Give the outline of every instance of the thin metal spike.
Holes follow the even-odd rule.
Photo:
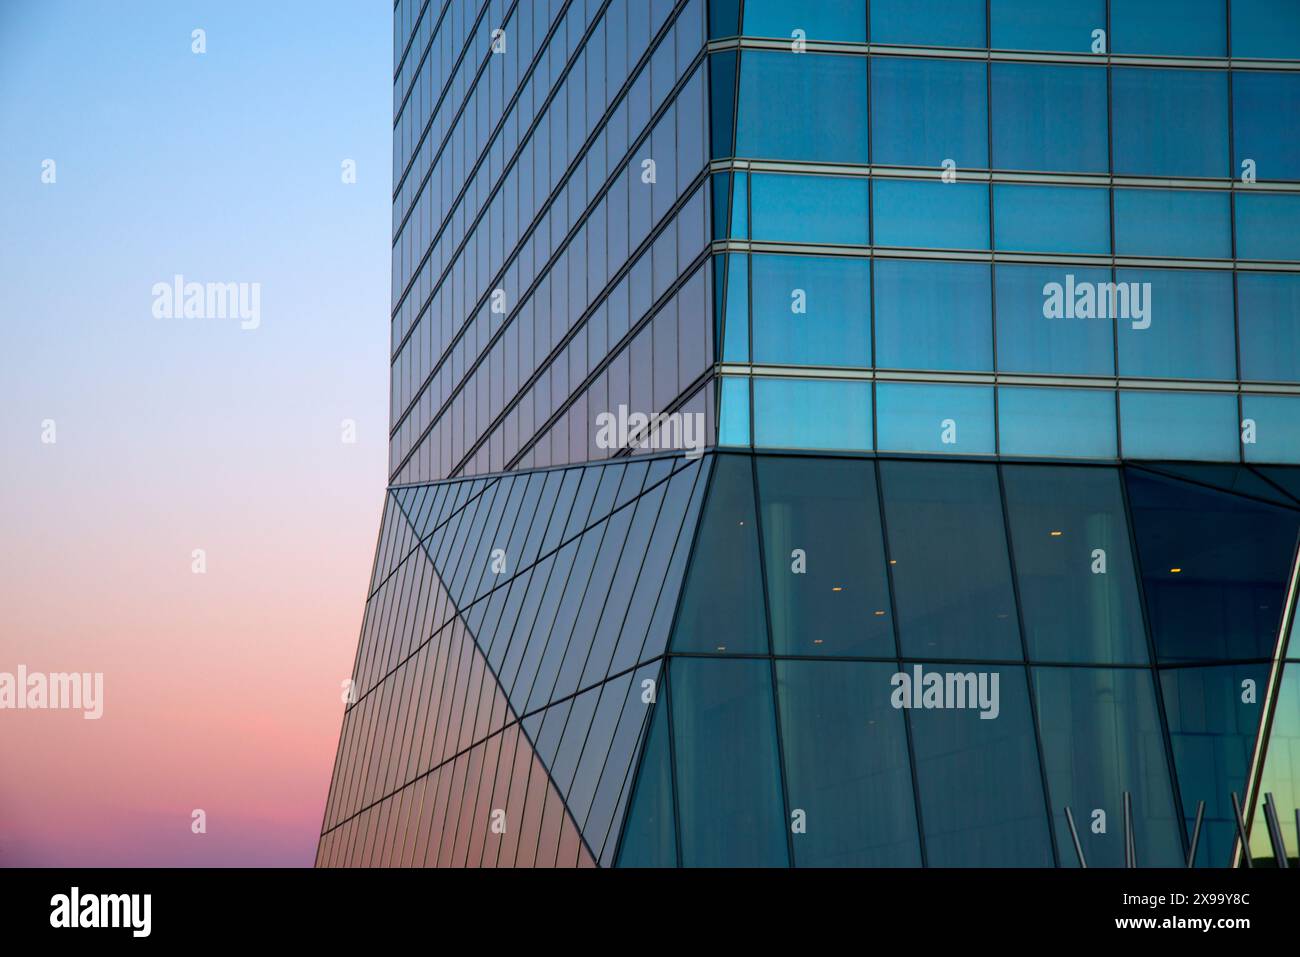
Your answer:
[[[1127,791],[1123,791],[1123,812],[1125,865],[1128,869],[1136,867],[1136,859],[1131,808],[1131,794]]]
[[[1289,864],[1286,852],[1285,844],[1278,819],[1272,793],[1265,792],[1264,811],[1270,843],[1279,868],[1288,868]]]
[[[1198,803],[1194,828],[1187,863],[1189,869],[1194,868],[1201,832],[1205,808],[1205,801],[1201,799]]]
[[[1064,810],[1076,854],[1081,868],[1086,869],[1088,865],[1083,851],[1070,807],[1066,806]],[[1300,820],[1300,809],[1297,813]]]
[[[1232,791],[1231,796],[1238,838],[1242,851],[1242,858],[1247,868],[1254,868],[1254,863],[1250,851],[1249,844],[1240,799],[1236,791]]]

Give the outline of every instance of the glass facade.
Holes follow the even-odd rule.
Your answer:
[[[1230,794],[1246,795],[1254,855],[1269,856],[1258,807],[1272,793],[1294,842],[1300,714],[1290,585],[1300,519],[1300,142],[1290,118],[1300,100],[1300,6],[1280,0],[823,0],[397,0],[395,12],[391,483],[317,859],[325,866],[1077,866],[1068,806],[1089,866],[1124,866],[1124,800],[1132,801],[1137,864],[1181,867],[1190,853],[1198,802],[1206,802],[1194,863],[1227,867],[1239,848]]]

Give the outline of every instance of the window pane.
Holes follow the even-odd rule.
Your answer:
[[[1056,0],[1052,3],[1043,3],[1039,0],[989,0],[991,46],[996,49],[1041,50],[1068,52],[1090,52],[1092,47],[1092,30],[1106,28],[1105,0]]]
[[[680,840],[683,866],[707,867],[789,866],[785,816],[778,763],[770,661],[746,659],[672,658],[669,692],[676,762]]]
[[[1236,461],[1239,457],[1236,420],[1237,404],[1235,396],[1230,394],[1151,392],[1133,392],[1120,393],[1122,449],[1124,458],[1220,461]]]
[[[1236,373],[1232,273],[1191,270],[1142,270],[1120,269],[1116,271],[1117,293],[1113,311],[1118,317],[1119,365],[1120,375],[1177,378],[1235,379]]]
[[[1112,47],[1116,54],[1197,56],[1221,57],[1226,54],[1224,0],[1110,0]]]
[[[1107,191],[1103,189],[998,184],[994,186],[996,248],[1003,250],[1090,254],[1107,254],[1110,249],[1110,221]]]
[[[757,255],[752,257],[753,283],[754,362],[797,365],[869,367],[871,363],[870,328],[870,261],[865,259]]]
[[[694,652],[767,653],[768,647],[754,504],[751,462],[749,456],[718,455],[688,574],[671,645],[674,651]]]
[[[1027,388],[1000,387],[998,393],[999,447],[1001,455],[1101,458],[1117,457],[1115,394],[1108,389]]]
[[[1134,564],[1118,470],[1110,468],[1007,466],[1002,470],[1029,657],[1037,661],[1144,664],[1149,661]]]
[[[1233,175],[1226,171],[1228,106],[1226,71],[1114,68],[1112,79],[1112,123],[1116,174],[1210,177]]]
[[[745,51],[741,60],[739,120],[736,135],[736,155],[744,157],[827,162],[867,163],[867,59],[860,57],[776,51]],[[837,122],[826,123],[823,105],[832,99],[837,105]]]
[[[986,168],[988,163],[987,125],[986,68],[982,62],[917,58],[871,57],[871,113],[872,163],[887,165],[939,167],[949,158],[960,168]]]
[[[1117,255],[1198,258],[1231,258],[1230,218],[1227,193],[1167,190],[1117,189],[1114,193],[1115,228],[1115,251]]]
[[[1080,374],[1111,375],[1114,371],[1114,339],[1112,322],[1079,317],[1076,309],[1074,318],[1067,317],[1064,304],[1067,290],[1079,288],[1084,283],[1092,285],[1111,281],[1110,270],[1078,267],[998,264],[995,268],[997,314],[997,360],[1000,371],[1051,374]],[[1054,311],[1051,302],[1053,293],[1060,296],[1061,309]]]
[[[723,320],[722,362],[747,362],[749,355],[749,301],[748,256],[734,254],[726,257],[717,257],[715,261],[724,273],[718,281],[718,289],[725,289],[725,306],[722,312]]]
[[[1044,794],[1024,668],[1001,665],[992,671],[975,672],[969,664],[925,665],[922,672],[985,676],[988,689],[995,674],[997,678],[997,718],[984,720],[979,713],[964,709],[915,709],[910,716],[929,867],[1053,866],[1053,859]],[[915,675],[912,664],[904,664],[904,673]]]
[[[632,800],[623,827],[618,863],[621,867],[676,867],[676,843],[671,774],[666,699],[655,704],[651,728],[638,774],[635,795]]]
[[[866,37],[865,5],[863,0],[827,0],[814,4],[792,6],[785,0],[746,0],[744,7],[744,33],[750,36],[790,38],[793,30],[801,29],[808,40],[849,41],[864,41]]]
[[[1275,260],[1300,260],[1300,196],[1285,194],[1260,194],[1248,195],[1236,194],[1237,256],[1242,259]]]
[[[852,450],[868,450],[872,448],[870,383],[863,381],[754,378],[754,444],[759,447]],[[829,409],[836,410],[834,415],[826,414]]]
[[[1275,396],[1246,394],[1242,396],[1243,432],[1250,440],[1243,444],[1246,461],[1279,464],[1300,463],[1300,396]]]
[[[1288,571],[1300,522],[1296,512],[1247,498],[1130,468],[1127,481],[1150,621],[1158,655],[1162,663],[1270,657],[1277,636]]]
[[[878,446],[881,451],[929,452],[959,454],[994,454],[993,391],[992,387],[884,382],[877,385],[878,425]]]
[[[1237,275],[1238,315],[1242,378],[1269,381],[1300,381],[1300,306],[1300,275],[1277,273],[1256,273],[1242,272]]]
[[[1137,861],[1140,866],[1181,867],[1183,854],[1161,726],[1157,716],[1151,672],[1145,669],[1100,669],[1076,668],[1033,668],[1033,678],[1043,750],[1062,866],[1077,866],[1071,835],[1065,820],[1064,807],[1070,806],[1088,867],[1121,867],[1124,863],[1123,793],[1131,793]],[[1105,833],[1095,833],[1091,826],[1098,810],[1105,814]]]
[[[721,377],[721,386],[719,422],[719,445],[728,446],[750,446],[750,402],[748,377]]]
[[[868,245],[868,185],[865,179],[766,174],[751,176],[752,238],[757,240],[858,245]]]
[[[790,807],[805,811],[808,831],[794,836],[795,864],[805,867],[850,866],[855,867],[920,866],[909,757],[902,712],[889,704],[894,663],[777,661],[777,682]]]
[[[983,0],[873,0],[870,4],[870,38],[873,43],[965,47],[983,47],[985,43],[985,5]]]
[[[1253,681],[1256,688],[1265,688],[1270,667],[1265,664],[1201,668],[1169,668],[1159,673],[1185,819],[1184,824],[1189,839],[1195,827],[1195,810],[1198,800],[1205,800],[1206,807],[1196,861],[1198,866],[1223,867],[1231,860],[1236,833],[1230,793],[1244,794],[1249,764],[1259,726],[1261,707],[1258,701],[1243,702],[1243,681]]]
[[[1106,73],[1103,68],[997,63],[992,64],[992,166],[997,169],[1107,173],[1109,167],[1107,123],[1107,96]]]
[[[1255,175],[1262,180],[1300,180],[1300,126],[1292,122],[1279,122],[1279,117],[1294,117],[1300,113],[1300,74],[1239,71],[1233,75],[1233,118],[1235,173],[1241,174],[1243,161],[1252,160],[1255,164]]]
[[[758,459],[759,493],[774,654],[892,657],[895,653],[874,467],[870,460],[763,457]]]
[[[1300,58],[1300,7],[1291,0],[1233,0],[1230,6],[1231,23],[1232,55],[1238,57],[1289,59]]]
[[[876,364],[882,368],[980,371],[992,368],[991,304],[990,271],[987,264],[878,259],[875,263]]]
[[[996,466],[979,463],[882,461],[880,465],[890,563],[903,654],[928,658],[1020,659],[1022,652],[1008,562],[1006,538]]]
[[[874,241],[876,245],[922,248],[989,249],[988,186],[981,184],[954,183],[877,179],[872,181],[874,212]]]

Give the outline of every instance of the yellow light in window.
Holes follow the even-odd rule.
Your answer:
[[[1063,534],[1063,532],[1059,530],[1054,530],[1050,532],[1050,537],[1061,537]]]
[[[1182,567],[1174,567],[1169,570],[1173,574],[1178,574],[1182,572]]]
[[[883,616],[885,615],[885,611],[883,610],[876,610],[874,613],[875,616]]]
[[[843,590],[842,586],[833,586],[832,591],[837,593],[842,591]]]

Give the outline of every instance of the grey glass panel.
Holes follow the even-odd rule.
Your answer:
[[[1135,570],[1118,470],[1069,467],[1005,466],[1002,472],[1028,650],[1031,660],[1096,663],[1145,663],[1149,661]]]
[[[940,867],[1053,866],[1053,857],[1042,781],[1024,669],[1014,665],[977,669],[967,664],[905,665],[895,686],[895,701],[908,700],[928,866]],[[930,701],[946,705],[937,709],[926,705],[926,685],[931,689]]]
[[[992,464],[882,461],[880,465],[890,564],[903,654],[924,658],[1018,659],[1022,657],[996,468]]]
[[[1070,806],[1089,867],[1119,867],[1124,865],[1123,793],[1130,792],[1138,866],[1178,867],[1183,861],[1183,850],[1161,726],[1157,716],[1152,675],[1148,669],[1098,669],[1076,668],[1034,668],[1032,673],[1054,821],[1062,866],[1077,866],[1066,821],[1063,807]]]
[[[764,548],[775,654],[889,657],[895,653],[874,467],[866,460],[760,457],[757,462]]]
[[[789,863],[772,694],[770,661],[750,659],[672,658],[669,690],[674,744],[682,865],[687,866],[785,866]]]
[[[891,678],[897,667],[893,664],[784,660],[776,663],[783,750],[792,813],[802,812],[806,830],[793,833],[795,865],[807,867],[844,866],[860,867],[919,866],[920,860],[908,750],[902,711],[890,706]]]
[[[634,672],[609,750],[608,757],[599,773],[599,782],[592,798],[584,829],[603,866],[612,865],[626,808],[631,798],[633,779],[654,714],[652,704],[667,692],[662,690],[661,662],[655,662]],[[644,681],[655,681],[655,695],[648,701],[644,700]],[[662,768],[667,772],[667,757]],[[675,843],[675,833],[670,839]],[[584,773],[580,770],[580,781]]]

